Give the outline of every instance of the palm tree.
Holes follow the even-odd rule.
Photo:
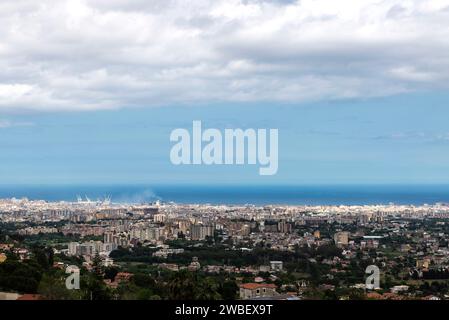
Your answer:
[[[170,299],[177,300],[189,300],[194,299],[195,288],[197,285],[197,280],[195,275],[186,271],[180,271],[169,281],[168,286],[168,290]]]

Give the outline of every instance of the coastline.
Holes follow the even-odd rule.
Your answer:
[[[383,205],[391,204],[402,205],[419,205],[445,203],[449,203],[449,185],[334,185],[274,186],[211,186],[163,185],[155,186],[133,185],[116,185],[94,186],[90,185],[16,186],[8,186],[2,185],[0,189],[0,199],[11,198],[27,198],[31,200],[62,201],[76,201],[77,197],[88,198],[95,201],[98,199],[111,198],[113,202],[122,203],[147,203],[159,200],[165,202],[174,202],[180,204],[245,205],[245,204],[260,205]]]

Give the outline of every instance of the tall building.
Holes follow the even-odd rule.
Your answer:
[[[213,237],[214,233],[214,226],[212,225],[192,224],[190,227],[190,236],[191,240],[203,240],[207,237]]]
[[[68,254],[72,256],[79,256],[81,255],[92,256],[102,251],[110,251],[115,250],[117,246],[113,244],[104,244],[100,241],[90,241],[88,242],[81,243],[75,242],[70,242],[68,246]]]
[[[155,214],[153,217],[154,222],[162,222],[162,223],[166,221],[166,216],[165,214],[157,213],[159,214]]]
[[[70,242],[68,246],[68,253],[70,256],[77,255],[77,248],[79,244],[76,242]]]
[[[104,233],[104,243],[113,243],[114,233],[115,232],[109,231],[108,231]]]
[[[278,232],[283,233],[291,233],[292,229],[292,224],[283,220],[278,222]]]

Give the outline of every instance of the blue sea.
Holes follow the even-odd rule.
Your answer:
[[[233,204],[250,204],[259,205],[278,204],[301,205],[357,205],[380,204],[412,204],[416,205],[442,203],[449,203],[449,185],[355,185],[291,186],[189,186],[185,185],[173,186],[120,185],[98,186],[65,185],[61,186],[11,186],[1,185],[0,190],[0,198],[16,198],[41,199],[49,201],[57,201],[61,200],[76,201],[78,195],[85,199],[86,195],[91,200],[101,199],[107,196],[111,198],[113,202],[128,203],[146,203],[160,200],[165,202],[188,203]]]

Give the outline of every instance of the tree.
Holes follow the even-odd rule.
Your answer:
[[[112,267],[106,267],[104,270],[104,278],[113,281],[115,280],[115,276],[116,276],[118,272],[118,268],[116,267]]]
[[[137,299],[140,300],[152,300],[153,295],[154,297],[152,290],[148,289],[142,289],[137,292]]]
[[[134,274],[132,281],[138,286],[144,288],[151,288],[155,286],[155,282],[153,278],[148,275],[140,273]]]
[[[65,277],[52,276],[48,274],[44,274],[39,284],[38,293],[42,295],[45,299],[50,300],[69,300],[80,299],[81,297],[78,290],[68,290],[65,285]]]
[[[210,277],[208,277],[205,279],[200,280],[198,284],[195,289],[195,294],[194,296],[195,300],[217,300],[221,299],[221,296],[218,290],[219,290],[219,286],[215,279]]]
[[[53,266],[54,258],[54,253],[52,247],[47,247],[35,246],[32,248],[32,252],[34,256],[35,261],[45,270],[47,270],[51,267]]]
[[[97,251],[92,261],[93,272],[100,278],[103,274],[103,272],[104,272],[101,258],[98,252]]]
[[[221,295],[224,300],[233,300],[237,298],[237,294],[239,289],[235,281],[229,280],[227,281],[226,281],[222,284],[220,292]]]
[[[197,286],[196,275],[195,275],[184,270],[175,274],[169,282],[168,285],[168,293],[169,299],[174,300],[189,300],[194,299],[196,286]]]
[[[30,260],[23,262],[8,259],[4,263],[0,264],[0,289],[2,290],[23,292],[24,293],[34,293],[37,291],[38,285],[41,279],[43,271],[41,266],[34,260]]]
[[[89,273],[81,277],[81,281],[80,285],[83,295],[83,299],[90,300],[109,300],[112,298],[112,294],[110,290],[106,286],[104,282],[95,275]]]

